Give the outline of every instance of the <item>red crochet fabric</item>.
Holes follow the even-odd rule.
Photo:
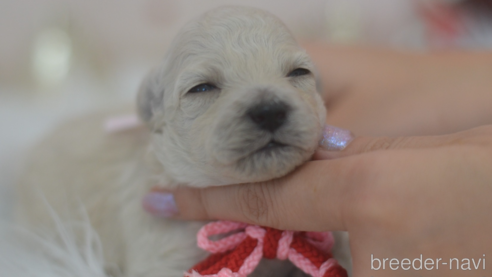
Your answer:
[[[314,277],[346,277],[347,273],[333,258],[329,251],[333,242],[331,234],[325,233],[281,231],[273,228],[254,226],[240,223],[219,221],[211,223],[203,227],[198,234],[198,243],[200,247],[213,253],[208,258],[191,268],[185,275],[193,277],[246,277],[256,268],[261,258],[274,259],[289,259],[300,269]],[[237,232],[218,241],[209,241],[208,236],[220,234],[230,234],[233,230]]]

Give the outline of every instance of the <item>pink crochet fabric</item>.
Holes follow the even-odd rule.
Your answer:
[[[347,273],[332,257],[329,252],[334,242],[331,233],[325,232],[304,232],[282,231],[271,228],[226,221],[218,221],[206,225],[198,232],[198,246],[203,249],[213,254],[186,273],[185,277],[245,277],[254,271],[262,258],[272,259],[277,258],[281,260],[289,259],[295,265],[306,273],[314,277],[346,277]],[[217,241],[209,240],[210,236],[231,234]]]

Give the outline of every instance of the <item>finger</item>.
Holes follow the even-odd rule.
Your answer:
[[[478,146],[489,145],[492,134],[492,125],[487,125],[447,135],[433,136],[420,136],[398,137],[356,137],[348,141],[343,149],[327,148],[321,143],[319,148],[313,156],[313,160],[319,160],[334,159],[369,152],[397,149],[416,149],[447,146],[452,145],[473,145]],[[327,133],[337,133],[328,130],[329,126],[325,129],[324,137],[330,137]],[[331,139],[336,141],[336,137]]]
[[[334,159],[363,153],[376,151],[396,149],[416,149],[421,148],[436,147],[448,144],[456,138],[452,136],[416,136],[412,137],[354,137],[347,146],[340,150],[333,149],[328,149],[325,147],[320,147],[315,153],[313,157],[314,160]]]
[[[346,197],[345,183],[351,180],[349,172],[352,165],[349,160],[342,163],[338,161],[322,161],[308,162],[293,173],[272,181],[250,184],[243,184],[220,187],[213,187],[202,189],[183,188],[173,191],[176,213],[171,216],[178,219],[199,220],[221,219],[236,221],[288,230],[322,231],[331,230],[345,230],[342,217]],[[169,217],[169,213],[163,216]]]

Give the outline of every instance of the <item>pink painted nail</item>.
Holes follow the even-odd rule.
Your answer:
[[[323,132],[323,136],[320,142],[320,146],[326,150],[332,151],[337,150],[342,150],[352,141],[354,137],[350,131],[329,125],[325,125]]]
[[[173,194],[162,192],[150,192],[144,197],[143,202],[143,208],[148,212],[154,215],[162,217],[170,217],[175,216],[178,212],[177,206]]]

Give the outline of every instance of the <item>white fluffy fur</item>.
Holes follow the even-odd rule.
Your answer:
[[[325,109],[316,89],[315,70],[308,56],[297,44],[283,24],[274,16],[252,8],[226,7],[209,12],[185,26],[175,40],[161,65],[150,73],[143,83],[138,96],[138,112],[148,126],[113,134],[106,133],[101,127],[106,115],[97,115],[67,123],[42,142],[34,152],[19,187],[18,221],[32,230],[47,230],[52,233],[58,233],[61,243],[51,246],[50,239],[41,238],[34,242],[50,254],[36,257],[40,253],[28,251],[39,248],[30,245],[18,255],[46,260],[32,263],[34,269],[49,272],[73,272],[73,276],[109,276],[116,273],[130,277],[177,277],[206,255],[195,246],[195,235],[203,223],[158,219],[147,214],[141,209],[141,199],[150,188],[157,185],[170,187],[182,184],[200,187],[267,180],[283,176],[311,157],[317,145],[325,118]],[[265,102],[285,103],[290,109],[285,125],[272,133],[258,128],[246,115],[250,108]],[[86,223],[92,225],[99,236],[104,254],[101,258],[99,250],[88,246],[99,245],[94,234],[88,228],[74,232],[70,240],[64,225],[71,220],[71,211],[80,212],[80,202],[89,215]],[[263,264],[254,276],[293,276],[298,273],[287,263],[272,262]],[[191,87],[206,82],[215,84],[219,89],[200,93],[186,93]],[[273,139],[288,146],[271,151],[258,151]],[[304,76],[288,77],[289,72],[300,67],[307,69],[312,73]],[[54,214],[46,207],[47,202],[58,214],[56,222],[52,220]],[[46,196],[46,202],[40,200],[39,190]],[[8,246],[9,251],[15,251],[16,244]],[[55,273],[49,276],[69,276]]]
[[[51,215],[55,228],[55,232],[45,232],[38,230],[28,230],[10,223],[5,223],[0,229],[0,270],[2,276],[25,277],[106,277],[109,272],[104,268],[110,268],[104,261],[101,242],[98,235],[92,227],[84,210],[70,220],[62,221],[46,202],[46,207]]]
[[[297,78],[285,78],[292,70],[302,67],[314,73],[315,69],[309,57],[298,45],[284,25],[275,16],[250,8],[221,8],[208,13],[185,26],[171,47],[162,65],[153,72],[143,84],[139,96],[139,106],[142,117],[149,122],[155,131],[152,136],[154,153],[163,166],[165,176],[176,182],[201,187],[267,180],[284,175],[309,158],[317,145],[325,118],[325,111],[322,100],[317,92],[314,74]],[[288,123],[273,135],[259,129],[244,117],[245,111],[261,101],[286,102],[292,109]],[[288,145],[287,149],[269,156],[250,154],[273,138]],[[187,94],[188,89],[205,82],[215,83],[220,90],[197,94]]]

